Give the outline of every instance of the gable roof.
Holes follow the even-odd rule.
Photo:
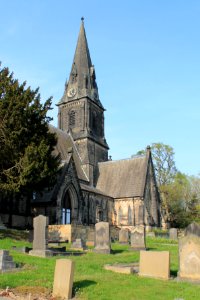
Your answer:
[[[143,197],[144,193],[144,189],[146,180],[147,168],[148,160],[147,156],[136,156],[129,159],[114,161],[103,162],[98,164],[99,168],[99,175],[96,188],[102,191],[108,195],[114,198],[138,197]]]
[[[78,178],[84,181],[89,182],[88,178],[82,167],[82,163],[79,154],[72,137],[70,134],[63,131],[51,125],[49,125],[49,131],[56,134],[57,138],[57,144],[53,152],[54,156],[60,154],[62,162],[68,162],[72,154],[74,162],[76,167]]]

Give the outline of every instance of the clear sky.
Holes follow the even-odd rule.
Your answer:
[[[85,16],[85,27],[92,61],[95,66],[98,87],[101,101],[106,109],[105,120],[106,139],[110,147],[110,154],[113,159],[127,158],[154,142],[161,142],[170,145],[174,148],[176,165],[180,171],[190,175],[197,175],[200,171],[199,151],[200,145],[199,125],[200,115],[200,0],[169,0],[165,1],[157,0],[84,0],[69,1],[65,0],[0,0],[0,58],[3,66],[7,66],[21,82],[25,80],[33,89],[39,86],[42,99],[53,96],[53,110],[51,114],[54,118],[53,124],[57,125],[57,109],[56,105],[63,94],[65,82],[69,75],[80,27],[81,17]]]

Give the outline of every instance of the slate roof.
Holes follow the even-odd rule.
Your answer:
[[[142,197],[144,193],[144,189],[145,185],[147,168],[147,161],[148,161],[146,156],[138,156],[128,159],[113,161],[103,162],[98,164],[99,168],[99,175],[97,183],[96,188],[102,191],[108,195],[114,198],[138,197]]]
[[[49,125],[49,129],[51,133],[52,132],[56,134],[58,140],[54,152],[52,153],[56,155],[60,154],[61,156],[61,160],[67,162],[69,161],[70,154],[72,153],[76,168],[77,172],[78,178],[84,181],[89,181],[86,174],[85,173],[82,168],[81,163],[81,159],[78,153],[77,149],[71,136],[71,135],[51,125]]]
[[[82,190],[91,192],[92,193],[102,195],[108,197],[108,196],[107,194],[100,190],[92,186],[91,186],[84,184],[81,183],[80,185]],[[112,197],[109,196],[111,199]]]

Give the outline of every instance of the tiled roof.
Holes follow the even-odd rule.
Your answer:
[[[144,187],[146,178],[147,166],[147,160],[146,156],[138,156],[130,159],[126,159],[122,160],[99,163],[99,175],[97,183],[96,188],[102,191],[108,195],[114,198],[121,198],[141,196],[142,198],[144,191]]]

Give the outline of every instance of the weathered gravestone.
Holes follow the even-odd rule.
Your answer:
[[[176,228],[171,228],[169,231],[169,238],[173,240],[177,240],[178,238],[178,232]]]
[[[66,259],[58,259],[57,261],[56,259],[56,264],[54,276],[53,293],[53,297],[59,297],[67,300],[72,298],[72,291],[74,274],[75,264],[73,261]]]
[[[186,230],[186,236],[185,236],[179,240],[179,270],[178,275],[180,279],[196,280],[200,281],[200,235],[199,237],[200,230],[200,226],[197,224],[193,225],[194,223],[188,226]]]
[[[170,258],[169,251],[160,251],[162,252],[154,251],[140,251],[139,276],[143,276],[152,277],[165,279],[169,279],[170,273]]]
[[[99,253],[110,254],[111,247],[110,246],[110,230],[109,223],[107,222],[100,222],[95,224],[95,245],[94,252]]]
[[[0,219],[0,228],[1,230],[6,229],[6,228],[1,219],[1,216]]]
[[[138,225],[140,226],[136,226],[131,232],[131,249],[134,250],[146,250],[145,237],[145,227],[142,225]]]
[[[86,248],[86,246],[83,240],[79,238],[80,239],[76,239],[72,244],[71,248],[79,250],[85,250]]]
[[[190,224],[190,226],[189,224],[185,230],[185,236],[192,235],[194,235],[200,237],[200,225],[198,225],[198,224],[194,222]]]
[[[129,233],[128,229],[124,229],[122,228],[119,232],[119,243],[124,244],[128,244],[129,240]]]
[[[51,256],[53,252],[47,249],[48,241],[48,227],[47,229],[48,223],[48,217],[42,216],[44,215],[39,215],[39,216],[34,218],[33,223],[34,230],[33,235],[33,250],[30,251],[29,254],[35,256],[40,256],[42,257]]]
[[[8,270],[14,269],[16,268],[16,264],[13,261],[13,260],[12,256],[9,255],[9,251],[5,250],[0,250],[0,272],[6,272]]]

